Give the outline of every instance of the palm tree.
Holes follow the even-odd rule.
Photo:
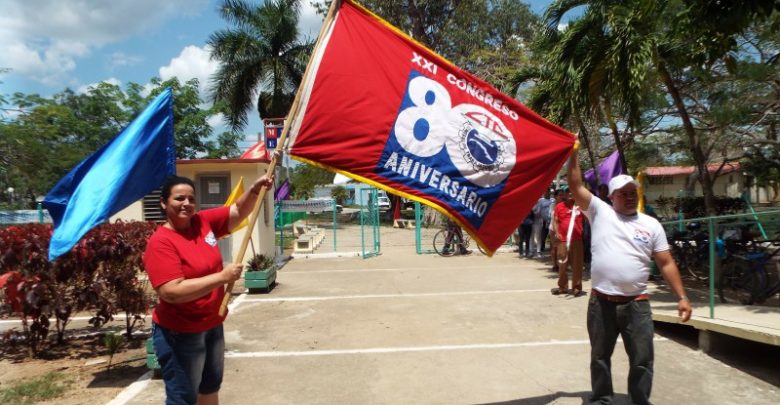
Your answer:
[[[300,8],[299,0],[267,0],[261,5],[253,5],[244,0],[223,0],[219,10],[222,17],[235,27],[219,30],[211,35],[208,41],[212,51],[211,58],[220,61],[220,67],[211,80],[214,86],[214,102],[225,102],[228,110],[227,119],[234,132],[243,129],[248,121],[248,112],[256,100],[260,118],[286,117],[293,101],[295,92],[301,82],[304,70],[313,46],[313,41],[300,42],[298,27]]]
[[[569,30],[563,35],[556,29],[548,29],[544,35],[540,35],[533,44],[534,59],[541,62],[535,66],[530,66],[520,69],[509,81],[512,87],[516,88],[530,82],[535,83],[525,101],[528,106],[559,125],[567,125],[577,129],[589,156],[592,166],[596,168],[596,157],[590,142],[589,130],[585,122],[590,120],[588,113],[587,99],[582,95],[587,93],[587,88],[580,88],[583,84],[582,73],[573,65],[571,60],[561,60],[558,55],[565,53],[560,47],[576,44],[567,37],[578,30]]]
[[[780,2],[761,0],[746,1],[742,7],[729,2],[695,2],[689,6],[682,2],[667,0],[557,0],[547,11],[545,18],[549,28],[556,27],[565,13],[579,6],[587,6],[584,16],[573,25],[557,49],[558,63],[577,73],[581,82],[577,89],[578,105],[589,105],[591,113],[602,112],[620,148],[618,131],[613,119],[613,106],[617,108],[617,113],[625,115],[628,129],[636,128],[644,96],[654,89],[663,89],[670,105],[675,111],[687,140],[689,152],[695,163],[708,214],[715,215],[715,202],[713,190],[714,176],[709,173],[707,166],[713,144],[707,145],[706,135],[695,126],[696,118],[690,114],[697,102],[695,98],[685,93],[687,83],[707,75],[719,59],[729,59],[728,53],[735,48],[734,36],[740,32],[755,18],[764,18],[780,7]]]

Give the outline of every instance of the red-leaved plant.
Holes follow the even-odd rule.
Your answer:
[[[33,224],[0,228],[0,277],[5,277],[5,285],[0,287],[4,292],[0,316],[19,316],[22,320],[24,336],[33,357],[37,354],[41,343],[46,341],[50,325],[50,319],[54,318],[58,344],[64,344],[64,333],[73,313],[80,311],[93,311],[94,315],[89,323],[98,328],[112,319],[119,311],[126,312],[126,333],[129,338],[135,326],[144,319],[148,306],[143,283],[138,281],[143,269],[141,258],[148,238],[157,226],[153,223],[141,222],[118,222],[99,226],[87,233],[70,252],[56,259],[54,263],[48,261],[48,246],[52,231],[51,225]]]

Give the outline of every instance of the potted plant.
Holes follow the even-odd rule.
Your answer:
[[[244,278],[244,284],[250,293],[261,292],[269,292],[275,284],[276,276],[277,271],[274,258],[266,256],[262,254],[257,254],[248,261],[245,269]]]

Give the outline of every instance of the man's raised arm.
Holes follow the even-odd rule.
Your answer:
[[[576,205],[580,207],[583,211],[588,209],[592,196],[591,192],[583,185],[581,169],[580,168],[578,158],[578,150],[579,142],[577,142],[571,153],[568,165],[567,179],[569,188]]]

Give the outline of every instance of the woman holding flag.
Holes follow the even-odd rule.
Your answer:
[[[195,212],[195,189],[193,181],[183,177],[171,176],[163,183],[160,202],[167,221],[149,238],[144,258],[144,265],[150,281],[158,294],[159,302],[153,313],[152,333],[156,355],[160,364],[166,391],[166,404],[217,404],[223,374],[224,352],[223,317],[218,312],[225,292],[224,285],[235,281],[241,277],[243,264],[230,264],[224,267],[217,240],[241,223],[252,211],[261,189],[273,185],[272,176],[265,175],[257,179],[249,190],[232,205]]]

